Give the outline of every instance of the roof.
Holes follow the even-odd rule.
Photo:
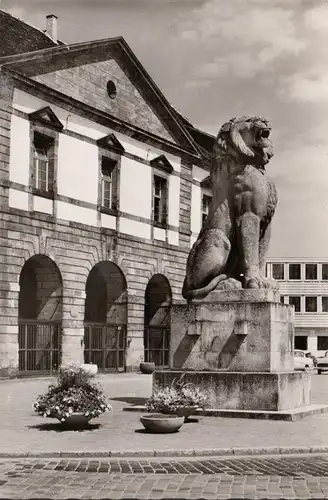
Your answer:
[[[38,29],[28,24],[7,12],[0,10],[0,57],[29,52],[53,47],[59,45],[41,30]]]
[[[123,66],[126,73],[132,82],[138,87],[142,87],[143,94],[162,118],[182,146],[202,158],[203,153],[185,126],[183,121],[170,104],[135,55],[123,37],[117,37],[88,42],[78,43],[67,45],[58,45],[40,50],[0,58],[0,65],[30,78],[36,75],[56,70],[85,64],[110,58],[117,58]]]
[[[176,115],[177,115],[194,140],[204,153],[207,155],[212,153],[215,139],[215,136],[214,136],[195,127],[188,118],[187,118],[173,106],[171,106]]]
[[[194,127],[192,123],[169,103],[144,68],[131,49],[122,37],[110,38],[103,40],[66,45],[59,41],[57,43],[44,32],[28,24],[7,12],[0,10],[0,65],[6,63],[13,69],[29,77],[38,72],[38,60],[39,62],[39,71],[45,60],[51,60],[57,56],[61,58],[63,53],[67,53],[67,58],[71,58],[72,52],[77,53],[85,50],[91,58],[94,50],[105,50],[110,46],[119,46],[124,50],[135,70],[138,69],[139,75],[150,84],[157,97],[164,105],[169,114],[167,118],[182,130],[184,137],[196,152],[206,156],[213,150],[214,137]]]

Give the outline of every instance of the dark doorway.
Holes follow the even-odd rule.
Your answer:
[[[150,362],[154,362],[157,367],[168,367],[169,363],[170,333],[170,322],[172,298],[171,287],[166,277],[160,274],[156,274],[150,280],[146,289],[145,298],[145,319],[144,342],[144,351],[145,361]]]
[[[125,355],[127,324],[127,286],[125,278],[119,267],[114,263],[107,261],[103,261],[94,266],[90,272],[86,285],[85,320],[84,349],[85,363],[94,363],[98,365],[99,371],[125,371]]]
[[[19,349],[19,372],[40,372],[51,373],[58,370],[61,360],[62,291],[62,279],[57,265],[48,257],[44,255],[35,255],[26,261],[20,274],[19,313],[19,333],[18,337]]]

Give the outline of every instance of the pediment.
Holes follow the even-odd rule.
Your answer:
[[[179,114],[170,104],[122,37],[59,46],[49,49],[7,57],[2,63],[12,70],[29,84],[38,84],[41,91],[46,93],[48,89],[59,93],[61,98],[71,99],[74,104],[81,103],[86,107],[92,108],[114,120],[118,131],[133,128],[133,134],[140,132],[143,142],[160,139],[175,145],[201,158],[201,152],[197,144],[186,128]]]
[[[151,166],[156,167],[156,168],[164,171],[167,173],[171,174],[174,170],[172,165],[169,161],[165,156],[166,155],[161,155],[155,158],[150,161]]]
[[[63,125],[56,115],[49,106],[47,106],[29,114],[29,117],[30,121],[37,122],[55,129],[60,131],[63,129]]]
[[[113,133],[106,136],[99,139],[98,139],[97,143],[98,147],[101,147],[115,152],[119,154],[123,154],[125,150],[123,146]]]

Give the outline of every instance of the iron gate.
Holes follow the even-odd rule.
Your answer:
[[[43,322],[27,320],[23,320],[19,322],[19,333],[18,337],[19,347],[19,371],[24,372],[47,372],[52,373],[58,370],[61,360],[61,324],[52,322]]]
[[[169,356],[170,334],[170,328],[160,325],[156,326],[145,326],[144,338],[145,360],[147,362],[154,362],[156,366],[161,367],[168,367],[169,363]]]
[[[126,325],[94,324],[85,324],[84,335],[84,357],[85,363],[93,363],[98,365],[99,371],[125,371],[125,365],[126,331]]]

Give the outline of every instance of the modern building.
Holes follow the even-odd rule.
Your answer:
[[[57,17],[47,16],[47,34],[0,10],[1,41],[0,74],[0,212],[1,222],[0,245],[1,258],[0,305],[0,376],[57,370],[60,364],[75,361],[95,362],[102,371],[135,371],[143,359],[155,361],[158,366],[167,366],[170,337],[170,307],[173,301],[180,298],[187,256],[207,212],[210,193],[208,186],[208,154],[213,144],[213,137],[197,130],[170,105],[123,38],[117,38],[67,45],[57,40]]]
[[[310,258],[285,260],[277,258],[271,258],[267,265],[267,275],[277,280],[279,283],[281,298],[281,302],[293,305],[295,310],[295,348],[309,351],[314,354],[319,351],[323,351],[328,350],[328,260],[319,262]]]

